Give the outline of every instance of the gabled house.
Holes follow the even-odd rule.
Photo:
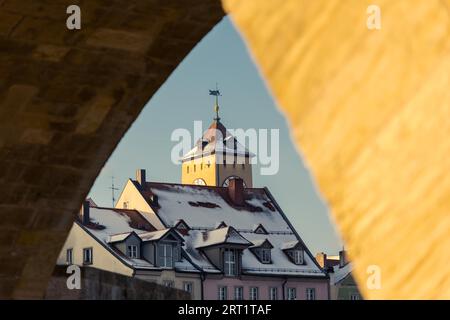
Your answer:
[[[69,265],[74,264],[87,267],[92,267],[174,287],[181,288],[191,293],[192,298],[201,299],[201,285],[198,269],[189,262],[182,254],[182,248],[185,240],[175,228],[163,228],[158,230],[137,210],[111,208],[91,207],[92,202],[86,201],[83,206],[77,219],[73,225],[57,261],[57,265]]]
[[[194,299],[247,300],[271,299],[310,300],[329,298],[329,278],[318,264],[268,189],[253,187],[252,164],[250,160],[254,155],[237,142],[221,122],[218,113],[214,121],[191,151],[182,157],[182,184],[147,182],[145,169],[137,170],[135,179],[128,180],[114,208],[92,207],[86,202],[78,220],[74,225],[58,260],[59,264],[85,264],[87,260],[90,266],[141,278],[190,291]]]
[[[327,275],[320,267],[267,188],[243,188],[241,178],[232,179],[227,187],[148,182],[139,177],[145,176],[140,169],[136,180],[129,179],[117,203],[117,207],[126,202],[128,208],[138,209],[153,225],[157,225],[162,229],[175,228],[184,240],[182,248],[187,260],[200,271],[202,299],[328,299],[329,284]]]

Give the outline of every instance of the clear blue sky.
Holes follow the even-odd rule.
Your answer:
[[[213,89],[217,81],[222,94],[220,101],[222,122],[229,128],[248,128],[265,129],[278,128],[280,132],[280,169],[277,175],[261,176],[258,169],[254,171],[254,187],[267,186],[312,252],[323,251],[334,255],[343,247],[328,215],[327,208],[316,191],[310,175],[296,151],[289,134],[286,122],[277,107],[249,54],[245,45],[229,19],[225,18],[189,54],[147,104],[138,118],[124,137],[106,164],[91,190],[90,195],[100,206],[111,206],[111,176],[115,176],[115,184],[120,190],[115,193],[117,198],[128,177],[133,177],[137,168],[147,168],[147,180],[170,182],[181,182],[181,168],[170,161],[171,150],[175,143],[171,141],[171,132],[177,128],[186,128],[193,131],[193,120],[202,120],[204,125],[209,125],[213,118],[213,97],[208,95],[208,89]]]

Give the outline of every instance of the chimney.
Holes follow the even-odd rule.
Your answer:
[[[232,201],[235,205],[243,205],[244,203],[244,189],[243,180],[240,178],[236,178],[234,179],[230,179],[229,181],[228,190],[228,194]]]
[[[81,217],[82,224],[85,225],[89,224],[90,220],[90,202],[86,200],[83,203],[80,213]]]
[[[326,268],[327,266],[327,254],[321,252],[316,254],[316,260],[319,265],[323,268]]]
[[[136,172],[136,181],[143,187],[145,185],[146,181],[146,170],[144,169],[137,169]]]
[[[341,250],[340,252],[339,250],[339,264],[340,268],[344,267],[347,263],[346,252],[345,250]]]

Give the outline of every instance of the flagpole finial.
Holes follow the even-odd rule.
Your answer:
[[[215,121],[219,121],[220,120],[219,113],[219,108],[218,97],[221,96],[220,91],[219,91],[217,83],[216,84],[216,89],[214,90],[209,90],[209,95],[211,95],[215,96],[215,103],[214,110],[216,114],[216,116],[214,119]]]

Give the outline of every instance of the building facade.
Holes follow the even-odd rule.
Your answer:
[[[189,291],[193,299],[226,300],[260,300],[265,299],[312,300],[329,298],[329,278],[314,258],[268,189],[253,187],[251,159],[253,155],[240,145],[226,129],[217,117],[193,149],[182,158],[182,184],[147,182],[145,169],[137,170],[135,179],[128,180],[114,208],[101,208],[87,202],[80,212],[79,220],[75,222],[58,260],[58,264],[80,264],[132,276]]]
[[[73,264],[87,267],[91,267],[145,280],[170,287],[174,287],[188,291],[193,299],[201,299],[201,283],[198,270],[182,257],[181,251],[182,239],[177,231],[170,229],[162,229],[158,230],[145,219],[140,212],[133,210],[110,208],[103,208],[95,206],[87,201],[83,206],[77,219],[74,223],[58,258],[57,265],[69,265]],[[157,255],[158,252],[170,252],[170,255]]]

